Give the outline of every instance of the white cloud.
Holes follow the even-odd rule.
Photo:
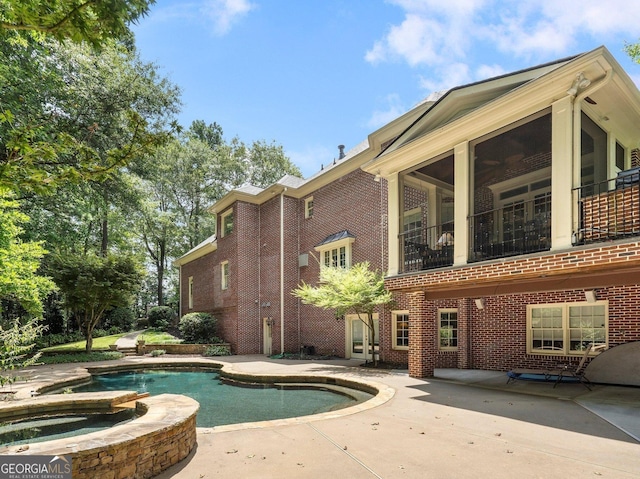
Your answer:
[[[226,34],[230,31],[231,27],[252,10],[256,6],[247,0],[208,0],[202,7],[202,13],[213,21],[214,34],[221,36]]]
[[[495,65],[481,65],[476,69],[476,73],[475,78],[478,80],[482,80],[490,78],[497,77],[503,75],[508,72],[504,68],[499,65],[493,64]]]
[[[420,76],[420,87],[431,92],[436,92],[450,89],[456,86],[467,84],[473,81],[469,72],[470,70],[469,65],[458,62],[444,65],[437,69],[436,74],[429,77]]]
[[[366,126],[372,129],[376,129],[387,124],[400,116],[407,111],[407,110],[401,102],[398,94],[390,94],[384,99],[385,107],[383,110],[378,110],[374,111],[369,119],[366,123]]]
[[[629,35],[628,41],[636,41],[638,35],[637,24],[629,19],[640,18],[640,2],[624,0],[558,0],[554,1],[524,0],[517,2],[503,0],[389,0],[404,10],[405,16],[403,22],[391,26],[384,36],[375,42],[373,48],[366,53],[365,59],[371,63],[401,59],[413,67],[438,65],[447,62],[463,60],[472,46],[480,42],[489,50],[494,49],[520,57],[535,55],[576,53],[570,49],[576,46],[578,39],[594,37],[593,47],[605,43],[594,39],[610,36]]]

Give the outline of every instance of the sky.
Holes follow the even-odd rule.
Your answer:
[[[640,86],[640,67],[623,52],[624,44],[640,42],[640,0],[277,0],[156,0],[149,14],[132,27],[141,58],[157,65],[161,73],[181,88],[183,105],[178,120],[186,128],[196,119],[221,125],[226,141],[236,137],[248,144],[258,140],[279,144],[306,179],[339,156],[338,145],[345,145],[347,151],[366,139],[368,135],[415,106],[429,94],[586,52],[604,44],[635,82]]]

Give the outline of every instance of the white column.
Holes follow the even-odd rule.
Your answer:
[[[392,276],[400,273],[400,252],[399,248],[400,220],[400,197],[401,191],[398,172],[386,178],[388,190],[388,243],[389,251],[388,260],[389,266],[388,271],[388,275]]]
[[[472,183],[470,176],[472,172],[469,159],[469,143],[465,142],[459,144],[454,147],[454,242],[454,256],[453,261],[454,265],[463,265],[467,263],[469,247],[469,228],[468,219],[472,195],[471,188]]]
[[[577,227],[577,211],[573,211],[575,207],[572,191],[575,177],[580,178],[580,165],[573,165],[573,148],[580,148],[579,144],[573,145],[573,106],[572,97],[567,96],[552,104],[552,155],[551,178],[551,250],[562,250],[572,246],[572,233]],[[580,135],[575,135],[579,141]],[[573,221],[567,221],[570,217]]]

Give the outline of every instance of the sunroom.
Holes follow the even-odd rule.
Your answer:
[[[601,48],[582,56],[453,90],[447,94],[400,136],[392,145],[365,168],[389,181],[389,249],[390,272],[408,273],[550,251],[559,251],[587,244],[640,236],[640,161],[638,157],[640,134],[640,96],[636,86],[605,49]]]

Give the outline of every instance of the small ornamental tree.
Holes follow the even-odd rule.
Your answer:
[[[347,269],[335,267],[322,267],[320,271],[320,278],[318,286],[312,286],[304,283],[293,291],[293,295],[301,299],[303,303],[314,305],[327,310],[334,310],[337,318],[349,313],[357,314],[359,319],[367,326],[370,348],[373,348],[375,337],[373,314],[378,306],[387,305],[393,301],[392,294],[384,288],[384,278],[382,273],[370,270],[369,262],[362,262],[354,265]],[[376,356],[372,353],[374,366],[378,363]]]
[[[142,280],[142,274],[136,262],[131,257],[111,255],[104,257],[93,255],[68,255],[64,256],[57,254],[52,257],[50,267],[52,276],[59,289],[63,293],[65,307],[73,313],[80,328],[86,340],[86,352],[90,354],[92,347],[93,331],[106,312],[114,307],[130,305],[135,294],[139,288]]]

